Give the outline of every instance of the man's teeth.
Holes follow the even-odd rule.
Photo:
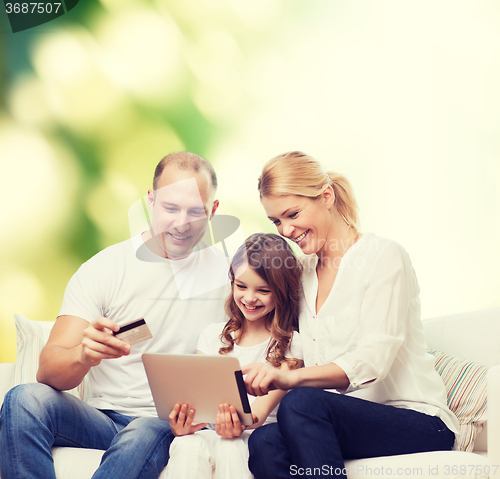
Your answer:
[[[187,239],[187,236],[178,236],[174,234],[170,233],[172,237],[174,237],[176,239],[180,240]]]

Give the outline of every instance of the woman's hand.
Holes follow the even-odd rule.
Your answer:
[[[245,429],[245,425],[242,425],[236,410],[233,406],[226,404],[219,405],[219,407],[216,418],[216,433],[221,436],[227,438],[232,438],[237,437],[241,435]]]
[[[208,423],[192,424],[193,419],[195,415],[195,409],[190,409],[188,414],[187,414],[189,406],[186,404],[181,405],[177,403],[169,415],[170,427],[174,436],[181,436],[191,434],[195,432],[208,425]]]
[[[243,375],[246,375],[245,382],[248,393],[255,396],[262,396],[273,390],[278,389],[287,391],[295,386],[293,379],[293,371],[286,369],[279,369],[271,367],[263,363],[252,363],[241,368]]]
[[[262,396],[275,389],[286,391],[292,389],[303,386],[316,387],[316,388],[346,390],[349,386],[350,382],[345,372],[337,365],[333,363],[291,370],[282,367],[279,369],[273,368],[262,363],[253,363],[246,366],[242,367],[242,374],[246,374],[245,381],[247,392],[252,395],[258,396]]]

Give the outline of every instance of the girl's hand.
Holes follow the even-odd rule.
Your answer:
[[[239,417],[235,408],[227,404],[220,404],[219,407],[216,418],[216,433],[221,436],[227,438],[232,438],[237,437],[241,435],[245,429],[245,426],[241,424]]]
[[[191,434],[195,432],[208,425],[208,423],[192,424],[195,413],[195,409],[190,409],[188,414],[186,415],[188,408],[188,404],[179,405],[181,404],[176,404],[171,412],[169,416],[170,427],[174,436],[181,436]]]
[[[292,374],[294,372],[287,369],[279,369],[271,367],[263,363],[252,363],[241,368],[243,375],[246,375],[245,382],[248,393],[255,396],[262,396],[268,394],[269,391],[277,389],[284,390],[288,390],[294,387],[294,384]]]

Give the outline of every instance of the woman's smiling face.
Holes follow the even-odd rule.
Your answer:
[[[276,196],[262,197],[261,202],[268,217],[278,229],[279,234],[294,241],[301,249],[306,254],[313,254],[318,252],[325,247],[328,239],[331,222],[330,206],[333,202],[329,195],[325,198],[324,193],[317,199],[312,199],[307,197],[291,195],[283,196]]]

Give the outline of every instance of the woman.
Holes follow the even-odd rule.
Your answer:
[[[452,449],[458,429],[457,420],[447,407],[444,385],[433,367],[433,360],[427,353],[420,317],[419,287],[408,254],[399,244],[371,233],[359,234],[357,208],[349,183],[342,176],[332,173],[325,174],[315,159],[300,152],[292,152],[276,157],[267,163],[259,180],[259,191],[266,214],[281,234],[297,243],[304,253],[302,282],[304,295],[298,320],[306,368],[293,371],[280,371],[259,363],[243,367],[249,394],[262,395],[273,389],[293,389],[282,399],[278,414],[278,422],[256,430],[249,441],[250,469],[257,478],[290,477],[315,468],[334,476],[345,477],[344,460],[358,458]]]

